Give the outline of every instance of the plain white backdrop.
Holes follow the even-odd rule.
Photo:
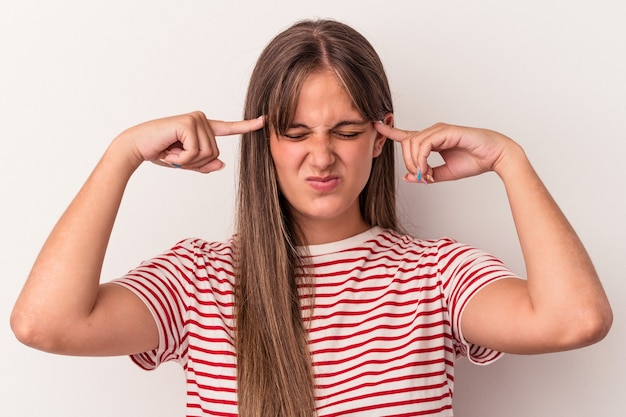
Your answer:
[[[75,358],[50,355],[25,348],[14,339],[9,327],[9,313],[42,243],[111,140],[123,129],[149,119],[201,109],[211,118],[239,120],[250,71],[261,49],[275,34],[301,18],[327,17],[349,23],[371,40],[384,61],[394,94],[397,127],[418,130],[438,121],[491,128],[511,136],[524,146],[534,165],[587,246],[614,306],[615,320],[610,336],[595,346],[571,352],[530,357],[509,355],[489,367],[472,366],[464,358],[457,363],[455,397],[457,417],[622,417],[625,364],[625,283],[626,189],[623,169],[626,150],[626,5],[622,0],[587,1],[573,0],[506,2],[494,0],[456,1],[281,0],[249,1],[201,0],[67,1],[2,0],[0,7],[0,186],[1,196],[0,283],[0,352],[4,360],[0,372],[0,416],[183,416],[185,383],[181,369],[171,364],[151,373],[139,370],[126,358]],[[103,272],[103,282],[112,279],[183,238],[197,236],[213,240],[226,238],[232,231],[237,137],[218,140],[227,169],[207,176],[146,165],[132,179],[120,211]],[[452,183],[423,186],[398,185],[403,224],[422,237],[451,236],[494,253],[523,275],[523,263],[501,183],[494,174]]]

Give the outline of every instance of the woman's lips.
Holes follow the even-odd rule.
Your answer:
[[[321,192],[329,192],[334,190],[338,186],[340,181],[338,176],[332,176],[320,177],[312,176],[307,178],[307,183],[315,190]]]

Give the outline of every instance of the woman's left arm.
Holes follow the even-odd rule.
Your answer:
[[[494,170],[504,183],[523,255],[527,273],[527,280],[507,279],[497,281],[485,287],[474,296],[465,308],[461,325],[464,336],[471,343],[505,352],[522,354],[541,353],[579,348],[599,341],[607,334],[612,322],[612,311],[602,285],[584,246],[531,165],[522,148],[511,139],[494,131],[439,124],[419,132],[403,131],[377,123],[378,132],[402,144],[404,160],[408,170],[405,180],[416,182],[437,182],[458,179]],[[428,165],[427,158],[431,152],[439,152],[446,164],[433,168]]]

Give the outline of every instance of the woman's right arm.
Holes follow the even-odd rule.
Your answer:
[[[43,247],[17,300],[11,316],[11,326],[18,339],[25,344],[44,351],[73,355],[122,355],[144,352],[158,347],[158,336],[156,326],[148,308],[130,291],[120,286],[107,284],[100,285],[100,274],[110,235],[126,185],[136,169],[145,161],[208,173],[221,168],[223,164],[218,158],[219,154],[214,136],[241,134],[262,128],[263,118],[237,122],[210,121],[199,112],[147,122],[126,130],[113,141],[79,192],[55,226]]]

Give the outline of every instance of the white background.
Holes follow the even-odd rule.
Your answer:
[[[178,1],[150,0],[64,1],[2,0],[0,11],[0,184],[1,188],[0,293],[0,416],[183,416],[185,383],[181,369],[172,364],[151,373],[139,370],[126,358],[75,358],[50,355],[25,348],[15,340],[8,325],[11,307],[47,234],[112,139],[125,128],[145,120],[200,109],[213,118],[239,119],[249,75],[260,51],[273,35],[301,18],[330,17],[349,23],[371,40],[385,62],[394,95],[397,126],[417,130],[438,121],[492,128],[518,140],[588,247],[614,307],[615,321],[610,335],[598,345],[573,352],[528,357],[509,355],[490,367],[478,367],[460,359],[456,372],[455,413],[462,417],[606,417],[623,417],[626,278],[624,273],[626,116],[626,5],[622,0],[601,1],[562,0],[388,1]],[[237,138],[219,140],[227,170],[206,176],[147,165],[140,169],[129,185],[112,238],[102,280],[112,279],[184,237],[198,236],[213,240],[226,238],[232,230]],[[494,174],[453,183],[424,186],[400,186],[400,203],[406,227],[423,238],[448,235],[493,252],[523,275],[523,263],[502,187]]]

